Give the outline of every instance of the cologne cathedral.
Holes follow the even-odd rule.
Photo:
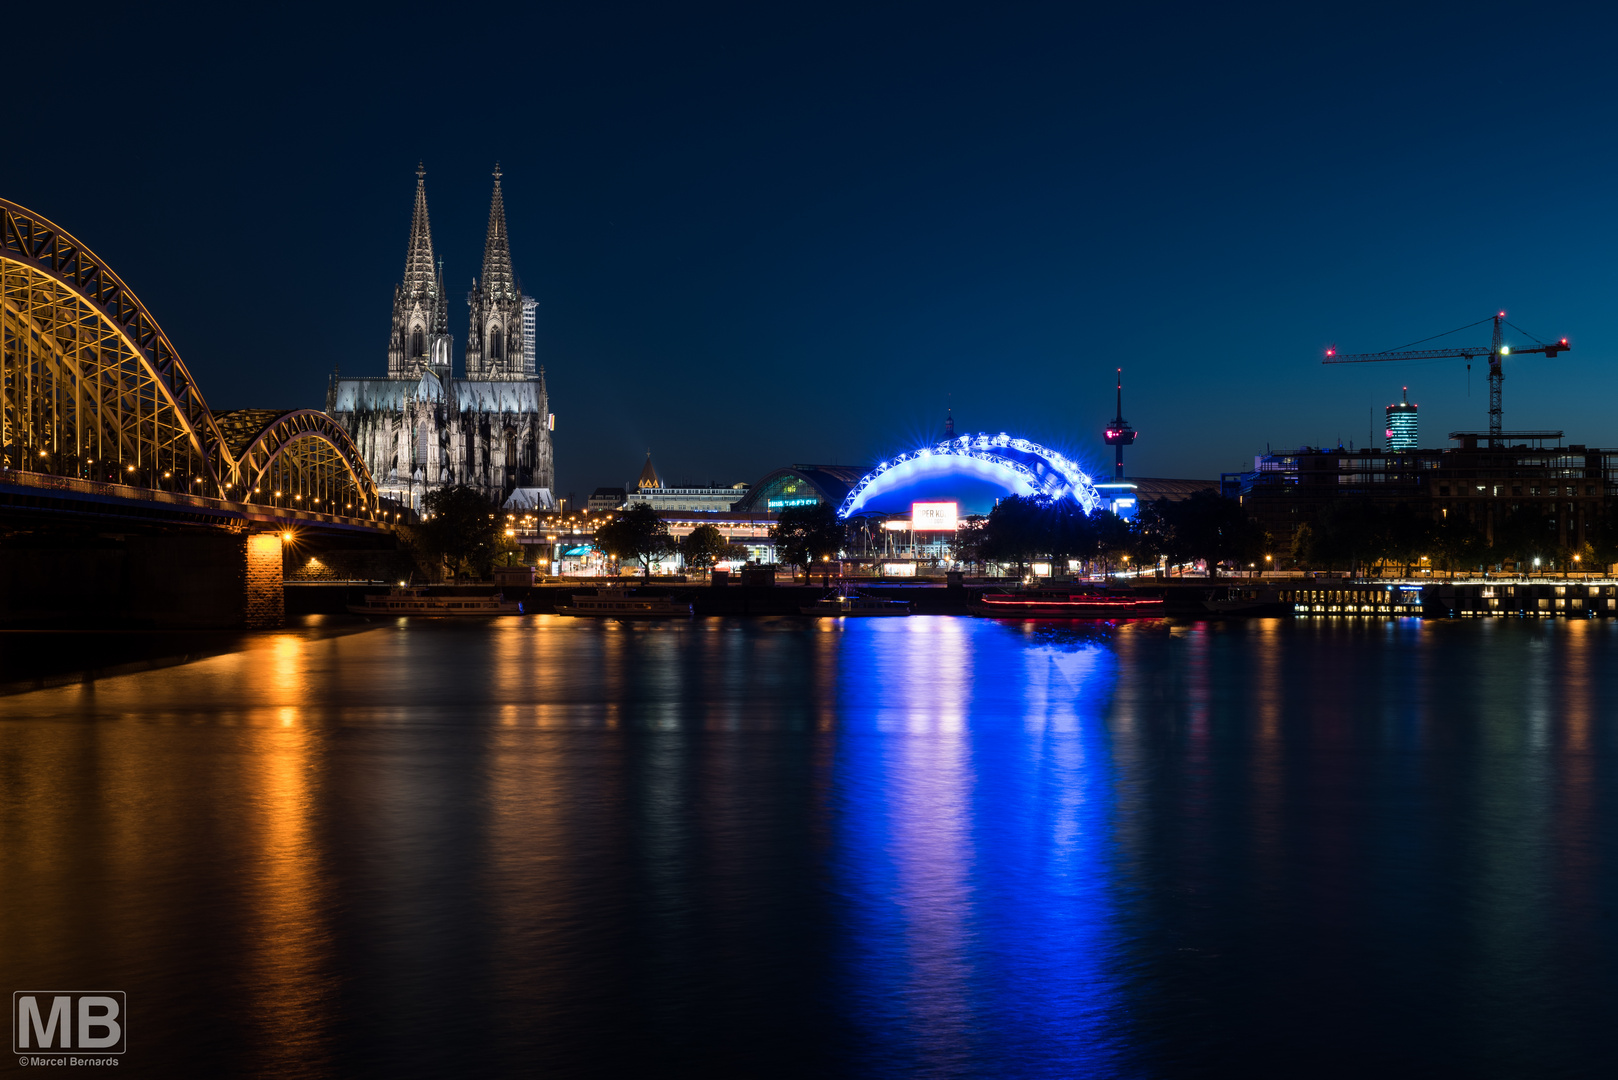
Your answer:
[[[474,279],[468,301],[470,312],[463,378],[453,377],[453,344],[441,262],[435,261],[422,168],[418,167],[415,204],[402,283],[395,290],[386,378],[331,378],[326,408],[351,434],[383,496],[420,510],[424,494],[443,485],[465,484],[480,490],[493,502],[520,509],[554,509],[551,432],[554,428],[542,366],[536,371],[535,300],[522,294],[513,269],[498,166],[495,171],[481,277]]]

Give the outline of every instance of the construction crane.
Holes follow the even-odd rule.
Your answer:
[[[1489,346],[1410,350],[1355,354],[1339,354],[1334,347],[1328,349],[1323,363],[1328,364],[1459,358],[1470,360],[1487,355],[1490,366],[1489,446],[1499,446],[1503,426],[1502,391],[1503,375],[1502,360],[1513,353],[1524,354],[1541,353],[1550,358],[1570,349],[1567,337],[1556,343],[1515,349],[1503,343],[1502,326],[1507,324],[1503,310],[1490,318],[1458,329],[1462,330],[1493,321],[1492,341]]]

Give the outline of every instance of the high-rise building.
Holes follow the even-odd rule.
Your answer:
[[[524,345],[524,354],[527,365],[531,369],[537,361],[537,300],[524,294],[521,301],[522,309],[522,322]]]
[[[1386,433],[1387,449],[1396,452],[1414,450],[1419,447],[1418,430],[1418,405],[1408,402],[1408,386],[1403,391],[1403,399],[1400,403],[1390,404],[1386,407]]]

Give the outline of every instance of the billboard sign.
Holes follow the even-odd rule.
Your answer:
[[[958,504],[954,502],[918,502],[912,504],[911,522],[913,530],[917,532],[952,532],[957,529],[958,519]]]

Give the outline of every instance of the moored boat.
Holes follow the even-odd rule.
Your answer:
[[[671,596],[646,596],[632,594],[631,590],[620,586],[609,586],[596,589],[591,593],[578,593],[557,604],[556,611],[561,615],[630,618],[690,617],[692,613],[691,599],[677,599]]]
[[[481,616],[522,614],[523,608],[521,601],[506,600],[502,593],[475,595],[428,595],[424,587],[400,586],[392,589],[385,595],[366,595],[362,603],[346,605],[348,611],[356,614],[394,617],[404,615],[431,616]]]
[[[1164,600],[1157,596],[1104,592],[1095,590],[1044,588],[1039,590],[986,592],[967,604],[968,612],[977,615],[1005,618],[1123,619],[1160,617],[1166,613]]]
[[[1276,616],[1290,613],[1288,605],[1281,600],[1279,588],[1270,585],[1239,583],[1210,590],[1200,603],[1203,608],[1213,613],[1237,616]]]

